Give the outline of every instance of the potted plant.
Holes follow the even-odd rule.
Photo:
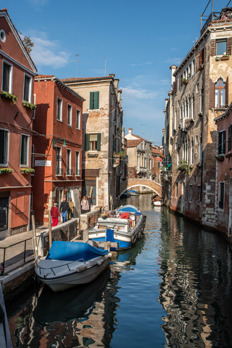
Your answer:
[[[31,103],[23,101],[23,103],[22,103],[24,107],[29,109],[34,110],[37,106]]]
[[[31,174],[35,172],[35,169],[31,168],[21,168],[20,171],[22,174]]]
[[[181,160],[179,163],[179,164],[177,168],[179,171],[186,172],[189,174],[191,169],[193,168],[193,165],[189,165],[186,160]]]
[[[13,172],[13,169],[9,168],[0,168],[0,174],[8,174]]]
[[[1,95],[2,99],[9,100],[11,101],[15,104],[18,98],[18,97],[10,93],[3,91],[1,91]]]
[[[225,157],[225,155],[224,154],[220,154],[216,156],[216,159],[219,161],[223,161]]]
[[[187,85],[188,81],[186,78],[182,78],[182,85]]]

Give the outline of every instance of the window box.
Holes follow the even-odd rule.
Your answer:
[[[94,158],[98,157],[98,153],[88,153],[88,157],[90,158]]]
[[[0,174],[9,174],[15,171],[12,170],[14,169],[9,168],[0,168]]]
[[[225,55],[221,57],[221,61],[228,60],[229,60],[229,56],[227,55]]]
[[[18,97],[10,93],[3,91],[1,91],[1,95],[2,99],[6,100],[10,100],[11,101],[15,104],[18,98]]]
[[[187,85],[188,84],[188,80],[184,78],[182,78],[182,85]]]
[[[193,165],[190,165],[186,162],[188,161],[182,160],[179,162],[179,164],[177,168],[179,171],[186,172],[189,174],[190,174],[190,171],[193,167]]]
[[[37,106],[28,102],[23,101],[25,102],[22,103],[24,107],[29,109],[34,110]]]
[[[217,61],[221,61],[221,57],[216,57],[215,60]]]
[[[225,155],[223,154],[219,154],[221,155],[217,155],[216,158],[218,161],[224,161]]]
[[[35,171],[35,169],[31,168],[21,168],[20,171],[22,174],[33,174]]]

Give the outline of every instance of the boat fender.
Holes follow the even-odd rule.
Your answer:
[[[87,266],[86,265],[83,265],[79,266],[76,270],[78,273],[83,271],[87,269]]]

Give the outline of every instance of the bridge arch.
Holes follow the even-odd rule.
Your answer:
[[[131,189],[134,187],[142,186],[150,189],[159,196],[162,197],[162,185],[152,180],[148,179],[141,179],[137,178],[139,179],[128,179],[125,186],[122,189],[121,194],[126,191],[126,190]]]

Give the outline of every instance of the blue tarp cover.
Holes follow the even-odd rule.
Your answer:
[[[141,211],[140,213],[137,208],[131,205],[127,205],[125,206],[124,206],[118,209],[118,211],[128,212],[132,212],[137,214],[135,215],[141,215]]]
[[[103,255],[105,255],[109,252],[106,250],[99,249],[92,246],[87,243],[77,242],[55,241],[54,241],[52,245],[46,258],[47,259],[49,259],[73,261],[81,259],[88,260]]]

